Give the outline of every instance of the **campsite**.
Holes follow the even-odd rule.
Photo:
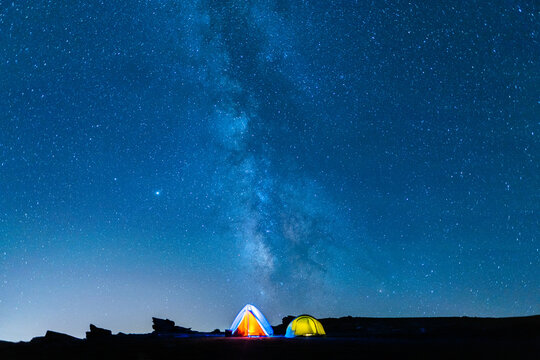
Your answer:
[[[351,358],[400,358],[414,356],[433,358],[525,358],[540,351],[540,316],[505,318],[476,318],[460,317],[438,318],[371,318],[351,317],[316,319],[308,315],[286,316],[279,325],[270,326],[262,312],[252,305],[246,305],[237,315],[230,328],[224,331],[201,332],[177,325],[172,320],[152,318],[154,332],[145,334],[125,334],[121,332],[113,335],[111,331],[91,325],[84,340],[52,331],[29,342],[0,342],[0,359],[16,359],[184,359],[215,359],[296,359],[305,357],[326,359]]]

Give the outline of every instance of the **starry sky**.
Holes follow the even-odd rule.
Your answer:
[[[151,332],[151,316],[167,318],[198,330],[226,329],[246,302],[257,305],[273,325],[289,314],[309,313],[315,316],[512,316],[540,314],[540,163],[540,5],[536,0],[464,1],[211,1],[12,1],[0,1],[0,340],[27,340],[50,329],[82,337],[90,322],[117,332]]]

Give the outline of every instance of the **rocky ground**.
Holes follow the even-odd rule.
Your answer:
[[[273,327],[278,336],[270,338],[232,338],[217,330],[211,333],[198,332],[176,325],[173,321],[153,318],[153,332],[148,334],[113,334],[108,330],[91,325],[85,339],[80,339],[64,334],[49,331],[42,337],[37,337],[28,342],[0,342],[0,359],[177,359],[208,358],[231,359],[286,359],[321,358],[333,359],[346,358],[406,358],[410,357],[443,358],[477,358],[481,359],[498,358],[518,359],[525,358],[537,359],[540,353],[540,316],[503,318],[358,318],[351,317],[320,319],[328,336],[321,338],[304,338],[288,339],[281,336],[292,317],[285,317],[282,324]]]

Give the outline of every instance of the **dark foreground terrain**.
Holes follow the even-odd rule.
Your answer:
[[[50,331],[43,337],[35,338],[31,341],[18,343],[0,342],[0,359],[197,359],[202,358],[225,359],[305,359],[324,358],[328,359],[353,358],[465,358],[490,359],[494,358],[517,359],[527,358],[540,359],[540,316],[526,317],[497,319],[485,318],[402,318],[392,319],[360,318],[320,319],[329,336],[321,338],[301,338],[289,339],[278,336],[270,338],[236,338],[226,337],[220,332],[202,333],[178,326],[167,320],[154,319],[154,332],[149,334],[122,334],[112,335],[110,331],[92,326],[85,340]],[[274,327],[276,334],[283,334],[290,318],[286,317],[282,324]]]

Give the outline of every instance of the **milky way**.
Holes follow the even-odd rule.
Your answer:
[[[199,330],[226,329],[246,302],[257,305],[273,325],[286,315],[308,313],[317,316],[505,316],[539,314],[540,264],[538,207],[540,203],[539,135],[540,103],[540,9],[536,1],[478,1],[413,4],[402,1],[151,1],[60,3],[44,1],[12,1],[0,5],[0,339],[25,340],[51,329],[82,337],[89,323],[123,332],[150,332],[152,315],[171,319]]]

